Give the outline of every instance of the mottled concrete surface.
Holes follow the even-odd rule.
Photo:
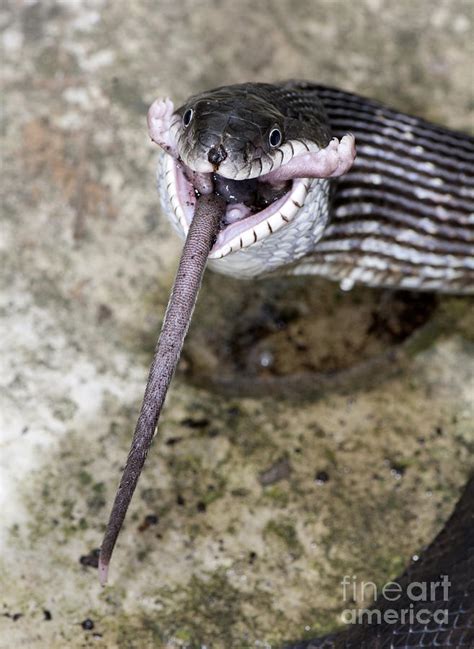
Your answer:
[[[181,368],[172,387],[160,429],[116,551],[109,587],[100,589],[95,570],[78,561],[98,546],[134,425],[153,344],[163,313],[181,245],[160,215],[154,188],[155,153],[145,132],[145,108],[158,93],[180,100],[203,88],[237,81],[305,77],[353,89],[452,127],[472,130],[472,3],[468,0],[389,0],[266,2],[47,0],[4,1],[1,9],[3,110],[1,266],[2,355],[1,359],[0,500],[1,512],[0,647],[223,648],[278,647],[281,642],[335,628],[344,605],[338,582],[347,574],[384,583],[430,540],[450,511],[472,465],[472,303],[466,299],[445,299],[422,308],[419,332],[383,337],[366,342],[367,318],[388,298],[366,290],[347,296],[328,283],[313,279],[251,285],[209,275],[206,279]],[[306,383],[323,367],[342,371],[403,341],[404,358],[374,365],[370,382],[349,373],[338,390],[327,385],[297,401],[298,353],[325,341],[304,367]],[[219,385],[219,362],[225,362],[226,385]]]

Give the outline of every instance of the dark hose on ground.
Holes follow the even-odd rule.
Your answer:
[[[109,565],[115,544],[149,450],[168,388],[177,365],[196,301],[209,253],[217,237],[225,211],[225,201],[214,194],[199,197],[194,215],[185,243],[160,334],[149,373],[148,380],[130,451],[108,522],[99,557],[99,577],[101,584],[106,584]]]

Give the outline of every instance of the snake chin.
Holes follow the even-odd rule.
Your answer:
[[[192,171],[181,162],[169,155],[164,155],[164,171],[168,196],[175,215],[175,223],[179,230],[186,236],[193,217],[197,196],[201,193],[210,193],[214,191],[226,198],[227,206],[223,226],[210,253],[210,259],[220,259],[232,253],[262,241],[290,223],[303,206],[311,184],[312,178],[295,178],[281,182],[260,182],[258,178],[251,181],[233,181],[214,174],[203,174]]]

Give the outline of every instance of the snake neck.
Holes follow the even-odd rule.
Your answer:
[[[409,116],[353,94],[325,87],[314,86],[325,106],[334,134],[351,130],[356,136],[357,157],[351,171],[334,182],[334,198],[331,211],[331,221],[313,250],[289,270],[294,273],[316,273],[341,282],[342,287],[348,289],[358,282],[368,285],[458,293],[472,293],[474,289],[474,139],[465,134],[445,129],[415,117]]]

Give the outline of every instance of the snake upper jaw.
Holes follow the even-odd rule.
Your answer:
[[[316,151],[296,155],[288,162],[278,167],[276,170],[261,176],[261,181],[274,182],[278,182],[297,177],[326,178],[332,178],[340,176],[346,173],[351,168],[356,156],[355,137],[351,132],[342,137],[340,141],[336,138],[332,139],[327,146]]]

